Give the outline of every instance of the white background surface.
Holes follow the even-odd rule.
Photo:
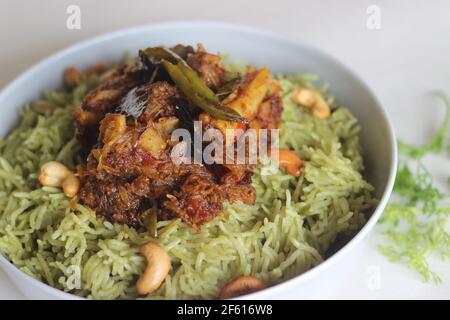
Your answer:
[[[438,102],[429,94],[432,90],[441,89],[450,94],[450,18],[450,1],[395,1],[381,0],[327,1],[244,0],[210,1],[183,0],[157,1],[149,0],[89,1],[61,0],[19,1],[0,0],[0,87],[4,86],[21,72],[48,55],[69,45],[92,36],[126,27],[164,21],[187,20],[213,20],[240,23],[276,31],[308,42],[332,54],[356,71],[369,83],[388,111],[400,138],[409,143],[425,143],[435,131],[443,114]],[[377,252],[376,246],[381,240],[376,228],[354,254],[354,261],[345,273],[336,275],[336,280],[323,290],[315,294],[310,298],[354,298],[358,299],[393,298],[450,299],[450,269],[448,263],[436,262],[434,268],[441,276],[444,282],[439,286],[422,283],[418,275],[401,264],[392,264]],[[81,30],[67,30],[66,25],[66,9],[69,4],[78,4],[81,9]],[[381,8],[381,30],[369,30],[366,25],[367,15],[366,8],[373,3]],[[18,299],[23,297],[0,270],[0,299]],[[449,177],[448,162],[430,159],[438,183]],[[296,298],[295,290],[275,298]],[[373,277],[379,275],[379,285],[373,285]]]

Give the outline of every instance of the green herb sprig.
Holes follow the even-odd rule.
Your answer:
[[[449,227],[450,207],[448,203],[449,197],[434,186],[432,177],[421,159],[429,153],[442,154],[448,143],[447,134],[450,123],[450,101],[441,91],[436,94],[443,101],[446,107],[446,114],[443,122],[437,133],[430,143],[421,147],[416,147],[399,142],[399,151],[400,157],[399,168],[394,187],[394,192],[399,199],[389,204],[380,222],[383,228],[382,234],[386,237],[386,244],[379,245],[379,250],[392,261],[402,262],[419,273],[424,281],[429,282],[440,283],[441,279],[430,267],[429,258],[436,255],[444,259],[450,258],[450,238]],[[450,177],[448,181],[450,187]]]

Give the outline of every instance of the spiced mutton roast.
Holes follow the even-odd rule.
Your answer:
[[[184,125],[184,118],[180,116],[179,107],[191,117],[190,121],[201,120],[205,129],[213,127],[222,130],[229,128],[278,128],[281,112],[280,87],[265,68],[258,70],[251,68],[243,75],[230,81],[218,55],[208,53],[200,44],[195,51],[192,47],[179,45],[170,50],[160,47],[146,49],[139,60],[118,68],[102,80],[98,87],[88,94],[74,116],[78,126],[79,138],[89,151],[86,165],[79,170],[82,185],[78,197],[80,202],[95,210],[96,214],[109,220],[137,227],[142,226],[149,211],[156,212],[159,220],[178,217],[196,229],[222,212],[224,201],[240,201],[251,204],[255,201],[255,191],[251,183],[254,165],[223,164],[204,165],[192,163],[176,164],[171,159],[171,151],[175,144],[170,138],[172,131]],[[198,89],[194,96],[187,89],[180,70],[192,80],[194,90]],[[229,86],[229,94],[220,102],[215,95],[225,87]],[[209,98],[202,100],[202,93]],[[215,103],[221,103],[220,109]]]

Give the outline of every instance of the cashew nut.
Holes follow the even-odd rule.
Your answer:
[[[242,295],[251,293],[265,289],[268,286],[262,280],[256,277],[252,276],[239,276],[224,286],[221,291],[219,295],[219,299],[228,299]]]
[[[278,162],[279,166],[283,168],[290,174],[294,176],[299,176],[300,174],[300,170],[302,166],[302,162],[299,156],[297,155],[293,152],[288,149],[282,148],[278,149],[272,149],[271,152],[271,157],[276,151],[278,154]]]
[[[51,161],[41,166],[40,170],[40,174],[38,178],[40,184],[44,186],[55,187],[61,187],[64,181],[68,176],[73,175],[71,171],[61,163],[55,161]]]
[[[41,166],[40,173],[38,179],[41,185],[46,186],[62,188],[64,193],[68,197],[74,197],[78,192],[80,188],[80,181],[78,177],[73,174],[68,168],[61,163],[55,161],[51,161]]]
[[[166,251],[156,243],[151,242],[144,244],[140,247],[140,253],[146,258],[147,262],[147,266],[145,271],[136,284],[136,289],[139,294],[143,295],[151,293],[158,289],[168,274],[171,267],[171,261],[170,257]]]
[[[311,108],[316,102],[316,96],[314,93],[314,91],[302,88],[295,88],[292,93],[292,97],[294,101],[302,106],[307,108]]]
[[[62,188],[64,193],[66,196],[71,198],[75,196],[78,192],[80,188],[80,181],[78,177],[73,174],[71,174],[66,178],[65,178],[62,184]]]
[[[65,70],[63,79],[66,86],[71,89],[75,87],[83,80],[83,76],[78,70],[78,69],[72,67]]]
[[[313,90],[302,88],[298,88],[293,91],[292,96],[293,100],[298,104],[311,110],[312,114],[318,118],[323,119],[329,117],[331,112],[329,106],[321,95],[317,92]]]

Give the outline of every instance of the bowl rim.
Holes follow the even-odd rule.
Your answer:
[[[241,296],[235,299],[259,299],[261,295],[274,297],[277,292],[286,291],[305,282],[319,274],[339,260],[359,243],[372,229],[382,214],[392,192],[397,170],[397,143],[393,125],[385,109],[371,88],[358,74],[336,58],[326,52],[319,49],[305,41],[261,28],[252,27],[243,24],[202,20],[196,21],[175,21],[152,23],[121,29],[85,39],[56,52],[34,64],[20,74],[0,91],[0,100],[16,87],[22,85],[30,76],[55,60],[75,51],[84,49],[94,44],[99,43],[135,33],[139,33],[148,30],[154,31],[187,28],[223,29],[242,32],[251,35],[256,35],[302,47],[338,66],[353,77],[371,96],[382,115],[388,130],[388,142],[391,154],[388,179],[377,206],[366,223],[353,238],[335,253],[316,266],[303,273],[258,292]],[[30,281],[34,287],[65,299],[87,299],[53,287],[32,277],[17,267],[0,253],[0,267],[5,270],[8,277],[12,274],[26,281]],[[16,285],[15,281],[11,280]]]

